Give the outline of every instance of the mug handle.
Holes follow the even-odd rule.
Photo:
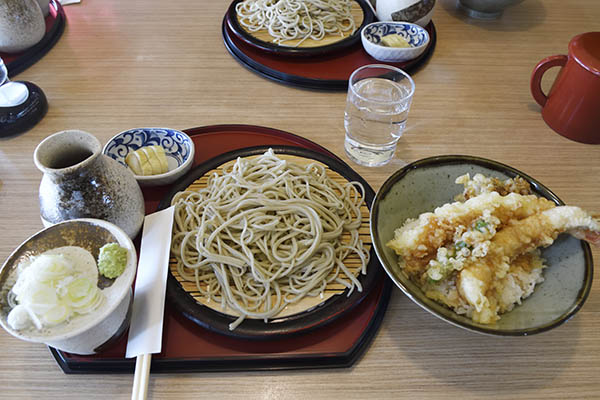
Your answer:
[[[546,58],[540,61],[535,67],[531,78],[530,85],[531,92],[535,100],[539,105],[543,107],[547,100],[547,96],[543,92],[541,86],[541,82],[543,74],[549,69],[553,67],[559,66],[564,67],[568,59],[567,55],[554,55]]]

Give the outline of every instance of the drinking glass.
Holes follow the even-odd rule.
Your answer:
[[[0,56],[0,86],[4,84],[8,79],[8,72],[6,67],[4,63],[2,58]]]
[[[349,158],[356,163],[367,166],[379,166],[388,163],[393,157],[397,143],[403,133],[415,88],[414,82],[410,76],[400,69],[392,66],[375,64],[361,67],[353,72],[349,80],[344,122],[345,130],[345,150]]]

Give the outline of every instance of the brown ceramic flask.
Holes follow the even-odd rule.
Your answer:
[[[557,55],[548,57],[539,62],[533,72],[530,85],[532,94],[537,103],[542,107],[542,116],[547,125],[558,133],[572,140],[584,143],[595,144],[600,144],[600,32],[587,32],[574,37],[570,42],[568,48],[568,55]],[[543,74],[550,68],[557,66],[562,67],[547,95],[541,90],[541,82]]]

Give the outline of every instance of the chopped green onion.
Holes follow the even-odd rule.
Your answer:
[[[458,241],[454,246],[455,250],[459,250],[463,248],[468,247],[468,244],[464,241]]]
[[[475,224],[475,229],[481,232],[485,231],[484,230],[488,225],[488,223],[483,220],[477,220]]]

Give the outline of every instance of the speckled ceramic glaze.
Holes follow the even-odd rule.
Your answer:
[[[41,10],[44,17],[48,16],[49,14],[49,0],[37,0],[39,6]]]
[[[135,247],[126,233],[115,225],[102,220],[90,219],[77,219],[56,224],[37,233],[21,244],[7,259],[0,270],[0,325],[13,336],[26,341],[43,343],[61,350],[76,354],[93,354],[101,350],[103,346],[120,337],[129,325],[132,296],[131,286],[136,273],[137,257]],[[115,242],[128,251],[128,261],[124,272],[118,277],[112,280],[98,280],[106,301],[96,312],[74,317],[68,322],[55,326],[46,332],[33,329],[25,330],[13,330],[7,322],[7,316],[11,309],[7,301],[7,295],[17,279],[17,266],[22,262],[54,248],[66,246],[78,246],[88,250],[96,260],[101,247],[105,244]]]
[[[46,27],[44,17],[37,0],[0,0],[0,52],[11,53],[18,53],[34,45],[40,41],[44,35]]]
[[[153,186],[170,184],[189,171],[193,164],[195,149],[194,143],[189,136],[182,132],[177,130],[166,128],[136,128],[119,133],[109,140],[103,149],[103,153],[128,168],[125,159],[128,154],[135,151],[144,146],[159,145],[164,148],[169,168],[168,172],[162,174],[146,176],[134,175],[139,184],[143,186]]]
[[[465,156],[440,156],[417,161],[406,166],[392,175],[383,185],[375,197],[371,215],[371,234],[377,255],[389,276],[406,295],[427,311],[452,324],[476,332],[497,335],[524,336],[549,330],[570,319],[583,305],[591,289],[593,264],[589,245],[566,234],[560,235],[553,245],[543,250],[541,255],[546,259],[548,267],[544,271],[545,281],[536,286],[534,293],[511,311],[502,315],[499,321],[492,325],[482,325],[460,315],[430,299],[400,271],[396,254],[384,244],[394,237],[394,231],[409,218],[415,218],[423,212],[433,211],[437,207],[454,200],[454,196],[462,192],[464,186],[453,183],[458,176],[468,173],[472,176],[477,173],[504,179],[518,175],[528,180],[536,194],[547,198],[558,204],[563,204],[551,191],[532,178],[506,165],[480,158]]]
[[[143,195],[132,173],[117,162],[101,153],[101,145],[97,138],[86,132],[75,130],[57,132],[43,140],[36,149],[34,155],[34,163],[44,174],[40,184],[39,194],[41,217],[45,227],[66,220],[78,218],[95,218],[105,220],[115,224],[121,228],[133,239],[138,233],[142,225],[145,211]]]
[[[425,27],[431,20],[435,4],[435,0],[376,0],[376,6],[377,16],[380,21],[389,21],[410,22]]]
[[[361,33],[361,38],[363,46],[367,53],[377,60],[387,62],[398,62],[411,60],[418,57],[425,51],[430,39],[428,32],[419,25],[405,22],[375,22],[366,26]],[[411,47],[406,48],[396,47],[388,47],[381,44],[382,38],[387,35],[397,34],[403,37],[408,42]]]

